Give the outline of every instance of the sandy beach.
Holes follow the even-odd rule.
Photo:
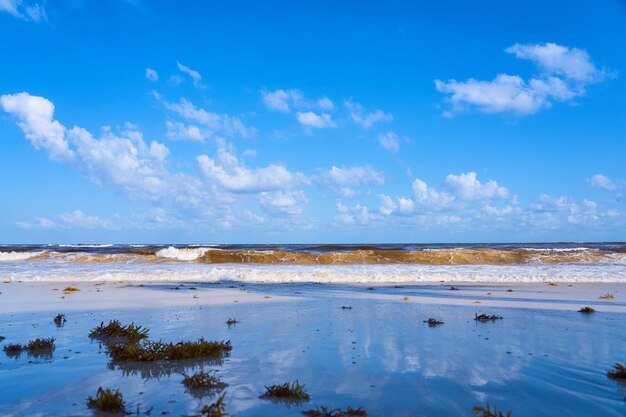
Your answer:
[[[370,416],[471,416],[473,406],[491,404],[516,416],[590,415],[621,416],[626,410],[626,386],[607,378],[606,371],[626,357],[626,283],[546,284],[460,284],[438,283],[414,285],[357,285],[134,282],[15,282],[0,284],[0,336],[7,338],[1,343],[24,343],[36,337],[55,337],[56,348],[51,357],[37,358],[24,354],[14,359],[3,354],[0,363],[0,414],[10,416],[60,415],[65,416],[92,415],[84,400],[101,386],[121,389],[130,411],[158,415],[194,414],[216,398],[187,391],[181,383],[184,373],[213,368],[226,384],[226,411],[237,416],[293,416],[319,405],[341,408],[363,406]],[[222,360],[142,363],[115,363],[107,355],[105,346],[88,338],[89,331],[101,322],[113,319],[150,328],[150,339],[171,342],[186,340],[230,340],[234,350]],[[304,404],[290,404],[259,399],[265,386],[297,380],[304,384],[312,399]],[[475,314],[498,314],[504,319],[485,323],[473,321]],[[59,328],[51,321],[57,313],[66,314],[68,321]],[[430,317],[445,322],[433,328],[422,322]],[[590,305],[597,312],[586,315],[577,310]],[[239,323],[229,326],[225,322],[234,317]],[[80,290],[64,294],[66,286]],[[614,295],[612,299],[598,298],[606,294]]]

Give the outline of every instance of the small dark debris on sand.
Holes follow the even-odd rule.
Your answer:
[[[375,290],[374,289],[374,287],[369,287],[367,288],[366,289],[366,290],[371,291]]]
[[[341,309],[346,310],[351,310],[352,308],[352,306],[342,306]]]
[[[230,326],[239,323],[239,321],[235,318],[229,318],[226,323]]]
[[[579,309],[578,312],[585,314],[590,314],[595,313],[595,309],[591,307],[587,306]]]
[[[62,327],[65,323],[67,320],[66,316],[63,314],[59,314],[55,316],[53,320],[54,324],[58,327]]]
[[[339,417],[362,416],[368,416],[367,412],[361,407],[355,409],[349,406],[348,406],[346,410],[338,409],[332,409],[322,406],[312,410],[301,411],[303,415],[311,417]]]
[[[614,295],[609,293],[602,295],[598,298],[606,300],[610,300],[614,299]]]
[[[457,287],[452,286],[448,289],[451,291],[457,291],[460,289]]]
[[[444,322],[443,321],[432,318],[429,318],[429,319],[422,321],[427,324],[428,324],[429,327],[434,327],[439,326],[444,324]]]
[[[501,320],[503,319],[503,317],[498,315],[491,315],[483,313],[484,314],[475,314],[475,318],[473,319],[476,321],[483,322]]]

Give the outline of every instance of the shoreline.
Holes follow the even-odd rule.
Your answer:
[[[5,282],[0,285],[0,313],[52,311],[59,310],[149,308],[194,306],[239,303],[284,302],[295,302],[308,297],[307,290],[314,289],[316,294],[331,298],[344,299],[399,301],[411,304],[443,305],[556,310],[576,310],[584,306],[590,306],[598,311],[607,312],[626,313],[626,283],[575,283],[571,284],[503,283],[441,283],[396,284],[368,283],[351,284],[321,283],[245,283],[231,281],[214,283],[194,282],[154,282],[134,281],[112,282],[108,281],[92,282],[64,282]],[[80,291],[63,294],[66,287],[76,288]],[[614,298],[606,300],[599,297],[610,293]]]

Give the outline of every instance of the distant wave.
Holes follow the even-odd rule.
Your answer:
[[[11,251],[9,252],[0,252],[0,261],[20,261],[29,259],[37,257],[40,257],[45,254],[45,251],[31,252],[23,252]]]

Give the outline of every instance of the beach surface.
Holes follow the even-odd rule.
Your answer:
[[[518,416],[590,415],[623,416],[626,411],[626,385],[605,376],[614,363],[626,361],[626,283],[500,283],[496,284],[436,283],[413,285],[254,284],[229,281],[215,283],[171,282],[7,282],[0,285],[0,336],[6,338],[0,344],[24,343],[37,337],[55,337],[56,348],[50,357],[32,357],[25,353],[15,358],[0,354],[0,416],[93,415],[85,400],[100,387],[121,389],[129,411],[157,415],[194,414],[218,397],[187,390],[182,384],[183,374],[215,369],[226,386],[226,411],[237,416],[295,416],[318,405],[339,408],[363,406],[371,416],[472,416],[472,407],[490,404]],[[102,322],[114,319],[150,328],[150,339],[171,342],[186,340],[230,340],[234,350],[222,360],[142,363],[117,363],[110,360],[103,345],[88,338],[89,331]],[[264,386],[300,380],[311,397],[309,402],[293,404],[260,399]],[[474,316],[483,313],[500,315],[502,320],[477,323]],[[58,312],[67,315],[67,322],[58,328],[52,321]],[[432,328],[422,321],[432,318],[445,322]],[[583,306],[592,306],[596,312],[590,315],[577,312]],[[228,318],[237,318],[236,325],[226,325]],[[68,286],[80,291],[64,291]],[[611,299],[599,298],[610,293]]]

